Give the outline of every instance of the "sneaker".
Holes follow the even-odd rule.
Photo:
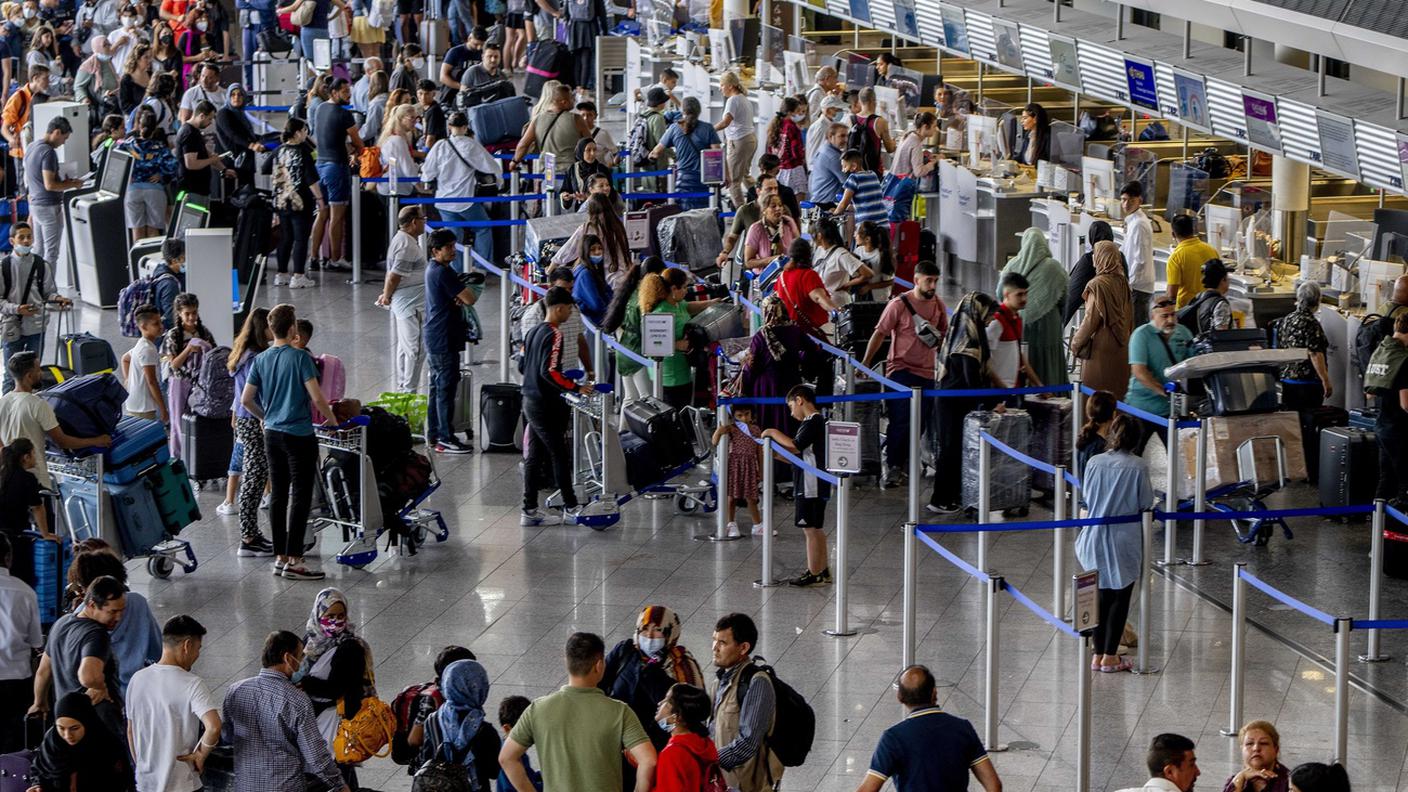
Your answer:
[[[834,582],[831,570],[827,567],[822,572],[819,576],[825,584],[830,584]]]
[[[756,537],[760,537],[764,536],[765,528],[763,524],[756,524],[752,526],[751,534]],[[777,531],[773,529],[772,535],[777,537]]]
[[[285,286],[289,284],[291,277],[283,273],[274,273],[272,281],[272,285],[277,286]]]
[[[572,507],[564,507],[561,511],[560,523],[563,525],[578,525],[577,518],[581,511],[581,506],[574,506]],[[552,523],[551,516],[547,522]]]
[[[741,533],[738,524],[735,522],[729,522],[726,527],[727,531],[727,538],[737,538],[741,537]]]
[[[532,510],[522,510],[520,518],[520,525],[525,527],[542,525],[544,521],[548,519],[548,514],[538,507]]]
[[[309,276],[296,274],[290,277],[288,287],[292,289],[310,288],[316,285],[316,281]]]
[[[955,514],[961,511],[962,507],[956,504],[936,504],[930,503],[925,506],[926,511],[932,514],[945,515]]]
[[[273,565],[273,570],[272,574],[276,577],[282,577],[288,562],[276,560]]]
[[[882,487],[887,489],[900,487],[905,485],[907,481],[907,476],[905,472],[897,468],[891,468],[884,477],[882,483]]]
[[[307,271],[319,271],[326,268],[326,264],[325,260],[317,258],[312,258],[307,261],[306,268]]]
[[[246,541],[242,541],[237,552],[237,557],[269,557],[274,555],[274,550],[271,543],[262,537],[256,537],[258,538]]]
[[[271,493],[266,492],[263,496],[261,500],[259,508],[266,511],[270,508],[271,500]]]
[[[815,587],[827,584],[831,581],[823,575],[829,576],[829,572],[823,571],[823,574],[814,574],[809,571],[804,571],[802,574],[787,581],[790,586],[797,587]]]
[[[338,260],[327,262],[326,269],[333,271],[350,271],[352,268],[351,262],[344,260]]]
[[[473,453],[473,448],[462,443],[456,439],[448,439],[439,441],[435,444],[434,449],[437,453],[455,455],[461,455]]]
[[[295,580],[321,580],[326,577],[325,573],[319,569],[308,566],[306,563],[298,563],[291,562],[283,568],[282,577]]]
[[[238,514],[238,504],[230,501],[224,501],[216,507],[216,513],[221,516],[230,516]]]

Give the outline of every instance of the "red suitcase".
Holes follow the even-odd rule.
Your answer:
[[[919,259],[921,226],[918,221],[909,220],[890,224],[890,229],[893,257],[897,277],[907,282],[913,281],[915,267]],[[892,295],[897,295],[909,289],[897,283],[892,287]]]

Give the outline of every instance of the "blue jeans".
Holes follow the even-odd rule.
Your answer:
[[[890,468],[902,473],[908,472],[910,446],[909,441],[910,433],[909,424],[911,403],[909,399],[888,400],[889,423],[886,438],[885,458]],[[909,371],[897,369],[886,374],[901,385],[931,389],[936,387],[933,378],[926,379]],[[921,430],[928,428],[933,418],[933,400],[926,398],[921,400]]]
[[[473,232],[473,248],[475,253],[488,262],[493,262],[493,228],[489,227],[479,228],[453,228],[460,243],[464,244],[471,231]],[[469,204],[464,211],[452,211],[441,208],[439,211],[445,221],[459,222],[464,221],[486,221],[490,219],[484,204]],[[454,265],[456,271],[462,271],[462,260],[457,258]]]
[[[4,342],[3,347],[4,360],[8,361],[16,352],[28,351],[40,354],[44,336],[42,332],[35,334],[22,336],[12,342]],[[7,393],[14,389],[14,383],[7,367],[3,374],[3,384],[0,388],[0,393]]]
[[[320,39],[329,39],[330,35],[327,27],[320,28],[302,27],[299,33],[299,39],[302,56],[311,62],[314,57],[314,41]]]
[[[429,353],[429,385],[427,443],[432,444],[438,441],[455,439],[452,423],[455,406],[454,401],[460,379],[459,360],[459,353]]]

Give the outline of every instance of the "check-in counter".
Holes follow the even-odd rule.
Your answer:
[[[939,219],[937,228],[946,264],[944,275],[962,284],[964,288],[995,293],[1000,270],[1019,250],[1021,233],[1031,225],[1030,205],[1032,200],[1043,196],[1030,180],[997,178],[981,174],[947,159],[940,166]],[[930,212],[931,228],[934,213]]]

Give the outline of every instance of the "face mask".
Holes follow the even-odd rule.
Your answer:
[[[656,722],[662,731],[669,732],[673,730],[673,726],[668,718],[660,720]]]
[[[318,621],[321,628],[325,635],[332,636],[340,633],[346,628],[346,619],[337,617],[320,617]]]
[[[294,672],[290,678],[290,682],[296,685],[300,683],[306,675],[305,669],[300,668]]]
[[[30,255],[32,248],[30,245],[25,245],[15,244],[13,248],[15,253],[20,256],[26,256]]]
[[[638,636],[637,643],[641,651],[648,655],[653,655],[658,653],[665,648],[665,637],[653,638],[649,638],[642,636]]]
[[[195,24],[196,29],[202,32],[206,31],[208,27],[208,23],[205,21],[200,21]]]
[[[879,249],[873,250],[856,249],[855,255],[864,263],[868,265],[877,262],[880,257],[880,253]]]
[[[412,67],[417,71],[423,70],[425,66],[425,58],[412,58],[411,63]]]
[[[96,56],[99,61],[105,62],[109,62],[112,56],[109,54],[101,53],[97,53]]]
[[[588,257],[592,264],[601,264],[603,260],[603,256],[596,255],[592,255]]]
[[[806,118],[806,114],[797,114],[790,117],[796,123],[800,124],[804,122]]]
[[[28,8],[24,8],[22,12],[24,19],[31,19],[35,17],[38,12],[34,9]]]
[[[124,27],[131,28],[136,26],[137,22],[135,17],[125,17],[121,20]]]

